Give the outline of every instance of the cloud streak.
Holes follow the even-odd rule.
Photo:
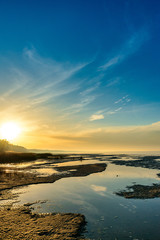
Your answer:
[[[92,121],[104,119],[104,115],[102,114],[97,115],[99,114],[94,114],[90,117],[90,121]]]
[[[143,43],[149,39],[149,35],[147,31],[143,29],[142,29],[139,31],[134,33],[131,37],[124,45],[120,51],[116,55],[112,57],[108,60],[104,64],[99,67],[99,70],[105,71],[109,69],[109,68],[121,63],[123,61],[131,55],[135,53],[135,52],[139,50],[139,49],[143,44]]]
[[[97,111],[96,113],[90,116],[89,120],[92,121],[103,119],[106,117],[104,116],[111,115],[115,114],[122,110],[125,105],[131,101],[131,100],[127,94],[126,96],[124,96],[116,101],[115,101],[113,106],[109,108],[108,106],[108,108]]]
[[[68,143],[68,147],[72,142],[72,146],[77,149],[94,151],[103,151],[122,150],[146,150],[159,149],[160,139],[160,122],[157,122],[149,125],[135,126],[119,126],[115,127],[115,126],[108,127],[98,128],[87,130],[77,132],[58,134],[54,134],[52,133],[50,137],[53,139],[57,139],[60,141]]]
[[[12,100],[12,105],[19,105],[27,106],[27,108],[40,107],[44,104],[48,103],[52,100],[56,98],[70,93],[80,88],[79,83],[73,83],[68,81],[73,75],[85,67],[88,63],[82,64],[78,64],[74,66],[67,64],[58,63],[49,59],[44,59],[39,56],[34,50],[24,49],[24,57],[25,67],[23,68],[15,65],[14,67],[10,68],[8,76],[5,76],[5,80],[3,79],[6,83],[8,87],[1,95],[0,101],[4,103]]]

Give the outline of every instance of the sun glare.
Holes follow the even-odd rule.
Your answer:
[[[3,139],[5,139],[9,141],[13,140],[18,137],[21,132],[21,128],[18,126],[19,125],[13,122],[8,122],[6,123],[5,123],[1,126],[0,131],[2,140]]]

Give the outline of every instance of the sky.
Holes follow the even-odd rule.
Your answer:
[[[29,148],[75,151],[104,152],[111,151],[156,151],[160,150],[160,35],[160,2],[155,0],[78,0],[74,1],[52,0],[29,0],[25,1],[17,0],[0,0],[0,7],[0,125],[8,121],[15,122],[21,127],[22,132],[13,143]]]

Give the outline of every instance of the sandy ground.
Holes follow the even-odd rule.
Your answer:
[[[127,190],[123,190],[123,191],[116,192],[117,195],[120,196],[127,198],[141,199],[145,199],[158,198],[160,197],[160,184],[154,184],[150,186],[144,185],[136,184],[132,186],[127,186]]]
[[[80,234],[85,224],[85,217],[80,214],[74,214],[70,213],[66,214],[34,214],[31,212],[31,208],[25,206],[14,208],[6,206],[7,207],[0,207],[0,240],[27,239],[60,239],[68,240],[71,239],[81,239]],[[52,166],[53,163],[72,161],[72,159],[67,157],[68,160],[61,157],[58,159],[48,159],[43,165],[43,161],[38,165],[30,165],[27,167],[18,167],[13,165],[13,167],[3,166],[0,167],[0,200],[9,199],[16,197],[10,190],[14,188],[31,184],[48,183],[52,183],[62,178],[86,176],[95,173],[102,172],[106,169],[107,165],[106,163],[96,163],[83,165],[83,163],[79,165],[65,166]],[[135,185],[126,188],[128,189],[114,194],[127,198],[149,198],[160,197],[160,184],[155,184],[151,186]],[[116,157],[112,156],[111,158],[111,162],[117,165],[122,165],[138,167],[143,167],[153,169],[160,169],[159,161],[156,160],[157,156],[144,157],[137,160],[128,161],[116,160]],[[41,174],[34,173],[34,169],[46,167],[47,164],[47,168],[54,169],[58,172],[57,173],[42,176]],[[73,161],[77,161],[77,158],[73,158]]]
[[[10,208],[6,209],[1,207],[0,210],[0,239],[2,240],[25,239],[25,240],[30,239],[28,240],[34,239],[32,240],[45,239],[51,239],[68,240],[83,239],[79,237],[80,233],[85,223],[85,219],[83,215],[79,214],[70,214],[72,213],[66,214],[42,214],[40,215],[36,214],[32,214],[30,209],[28,207]]]
[[[70,213],[66,214],[44,214],[40,215],[36,214],[32,214],[31,208],[25,206],[14,208],[6,205],[5,207],[0,206],[0,240],[27,239],[31,239],[35,240],[40,239],[60,239],[58,240],[83,239],[80,236],[85,224],[85,217],[80,214],[74,214]],[[46,163],[42,164],[44,160],[40,160],[39,166],[32,164],[27,167],[18,167],[14,165],[10,166],[6,164],[0,166],[0,200],[4,200],[16,198],[16,195],[13,194],[11,190],[14,188],[31,184],[48,183],[52,183],[62,178],[71,177],[87,176],[93,173],[101,172],[105,170],[108,164],[103,163],[99,163],[82,165],[57,167],[56,168],[57,173],[52,174],[47,176],[45,175],[38,174],[33,171],[36,168],[41,168],[45,167]],[[54,160],[50,159],[48,163],[47,167],[53,168],[52,164]],[[68,161],[72,161],[69,158]]]

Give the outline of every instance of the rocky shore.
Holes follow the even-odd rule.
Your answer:
[[[68,240],[85,239],[80,236],[82,231],[85,224],[85,217],[80,214],[71,214],[73,213],[65,214],[33,214],[30,208],[25,206],[17,208],[6,208],[0,207],[0,239],[10,240],[17,239],[17,240],[22,239],[29,240],[33,239],[36,240],[43,239],[47,240],[51,239],[64,240]]]
[[[116,192],[116,195],[121,196],[126,198],[143,199],[159,198],[160,196],[160,184],[154,184],[150,186],[144,185],[136,184],[132,186],[127,186],[127,190],[123,190],[123,191]]]
[[[33,184],[48,183],[52,183],[62,178],[85,176],[95,173],[104,171],[108,165],[104,163],[84,164],[67,166],[68,161],[72,161],[82,160],[82,157],[72,157],[61,155],[53,156],[49,154],[37,155],[39,154],[17,153],[8,153],[6,154],[1,154],[0,159],[0,177],[1,175],[0,184],[0,200],[16,199],[17,194],[13,194],[11,190],[18,187]],[[36,240],[41,239],[48,239],[69,240],[82,239],[81,234],[86,223],[84,215],[71,213],[65,214],[33,214],[31,210],[30,204],[15,208],[9,205],[4,206],[0,205],[0,239],[10,240],[13,239],[32,239]],[[54,163],[63,163],[66,162],[66,166],[60,166]],[[41,174],[41,169],[45,170],[46,169],[46,174]],[[51,174],[47,174],[50,170],[56,173]],[[21,157],[23,157],[21,162]]]

